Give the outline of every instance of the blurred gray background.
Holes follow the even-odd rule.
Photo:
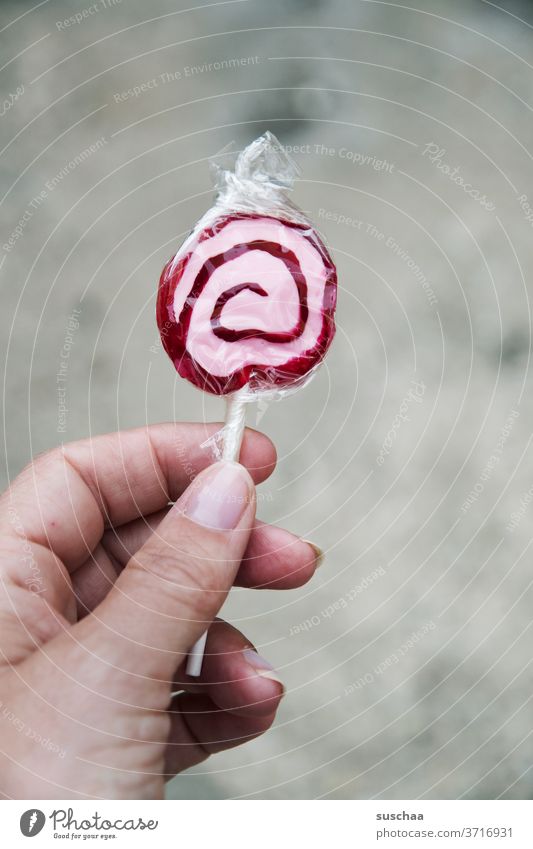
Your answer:
[[[274,439],[280,456],[276,473],[261,489],[259,515],[315,540],[327,551],[326,562],[309,586],[289,593],[234,591],[223,614],[246,632],[284,677],[288,691],[274,728],[261,739],[210,760],[169,784],[170,796],[201,798],[531,798],[533,785],[532,567],[533,479],[530,349],[533,189],[533,10],[530,4],[419,0],[410,5],[372,0],[237,0],[205,4],[166,0],[95,0],[37,2],[3,2],[0,9],[2,233],[0,255],[2,348],[4,364],[4,485],[37,453],[66,440],[161,420],[218,420],[223,404],[178,379],[160,347],[153,313],[159,270],[212,200],[207,159],[233,140],[238,149],[269,128],[291,149],[302,170],[293,197],[313,217],[336,257],[340,280],[339,333],[322,371],[306,389],[258,413],[258,425]],[[70,347],[61,413],[57,378],[65,340]],[[79,326],[68,336],[68,316],[79,309]]]

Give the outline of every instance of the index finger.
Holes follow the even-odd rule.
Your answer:
[[[161,509],[176,499],[198,473],[213,462],[212,449],[203,443],[223,426],[219,424],[182,424],[166,423],[109,434],[68,444],[39,457],[17,477],[8,491],[0,499],[0,527],[9,534],[18,533],[30,541],[50,548],[70,570],[79,566],[98,543],[106,525],[116,526]],[[275,449],[268,437],[247,428],[244,437],[240,461],[249,471],[257,484],[270,475],[275,465]],[[13,515],[18,522],[14,528]]]

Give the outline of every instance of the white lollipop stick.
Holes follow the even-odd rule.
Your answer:
[[[226,397],[226,413],[222,441],[222,460],[238,462],[244,433],[246,413],[246,387]],[[187,675],[197,677],[201,674],[202,665],[207,635],[207,630],[193,646],[189,654],[186,670]]]

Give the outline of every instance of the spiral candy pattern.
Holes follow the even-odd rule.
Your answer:
[[[192,235],[162,271],[157,304],[157,318],[163,344],[179,374],[201,389],[221,396],[235,391],[247,384],[252,391],[287,387],[299,380],[321,362],[335,334],[334,316],[337,286],[335,266],[327,250],[314,230],[309,226],[268,216],[237,214],[220,217],[212,226]]]

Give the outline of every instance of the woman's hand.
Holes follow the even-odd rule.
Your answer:
[[[219,426],[162,424],[73,443],[43,455],[26,468],[0,500],[0,794],[7,798],[161,798],[165,779],[219,751],[242,743],[268,730],[284,691],[280,680],[243,635],[221,620],[210,627],[202,676],[188,679],[184,670],[188,650],[215,617],[232,585],[285,589],[301,585],[311,577],[317,565],[315,548],[284,530],[255,522],[255,484],[267,479],[275,466],[275,450],[267,437],[247,430],[239,464],[210,464],[210,452],[199,447]]]

